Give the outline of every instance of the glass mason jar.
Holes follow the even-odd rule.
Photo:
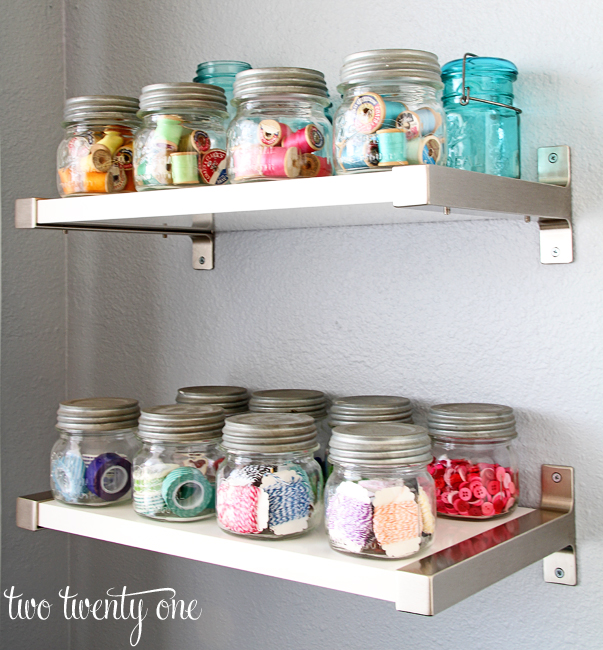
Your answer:
[[[440,69],[436,54],[415,50],[401,50],[394,49],[360,52],[346,57],[341,72],[342,83],[338,88],[343,98],[334,120],[334,148],[335,174],[344,174],[385,170],[408,164],[446,164],[446,127],[444,110],[440,97],[443,85],[440,78]]]
[[[137,513],[148,518],[173,522],[189,522],[207,518],[215,515],[215,479],[217,468],[224,458],[218,447],[224,421],[224,411],[218,406],[202,406],[176,404],[157,406],[142,410],[137,433],[143,444],[142,449],[134,459],[133,478],[133,498],[134,508]]]
[[[233,87],[236,74],[245,70],[251,69],[251,65],[245,62],[226,60],[219,60],[200,63],[197,68],[197,75],[193,81],[198,83],[215,85],[221,87],[225,92],[229,116],[232,120],[237,110],[232,106],[231,102],[233,98]]]
[[[322,391],[299,389],[275,389],[257,391],[253,392],[249,404],[249,411],[259,413],[302,413],[310,416],[314,419],[317,431],[317,440],[319,447],[315,456],[324,471],[325,466],[326,452],[328,441],[331,434],[327,419],[327,397]]]
[[[433,461],[428,468],[435,481],[438,514],[465,519],[487,519],[511,513],[517,505],[519,494],[518,462],[512,444],[517,435],[513,410],[507,406],[477,403],[473,404],[445,404],[431,407],[428,416],[429,432],[433,442]]]
[[[135,435],[140,409],[136,400],[119,398],[88,398],[61,402],[57,414],[57,427],[60,437],[54,445],[51,454],[50,484],[54,498],[67,504],[91,506],[104,506],[131,500],[131,463],[140,445]]]
[[[514,178],[520,178],[520,123],[519,112],[513,109],[513,83],[519,74],[516,67],[511,61],[495,58],[476,57],[466,58],[465,87],[469,88],[469,102],[464,104],[463,71],[463,58],[446,63],[442,70],[442,78],[445,85],[443,99],[447,119],[448,141],[448,166],[466,170]],[[477,100],[507,105],[499,106]]]
[[[324,176],[332,175],[332,125],[325,112],[330,104],[324,75],[317,71],[300,68],[265,68],[248,70],[237,74],[234,86],[234,104],[238,110],[228,129],[228,173],[233,183],[243,182]]]
[[[214,405],[222,408],[226,417],[248,411],[249,395],[246,388],[234,386],[196,386],[192,387],[186,387],[178,389],[178,393],[176,397],[176,403],[200,405]]]
[[[323,484],[322,471],[313,456],[316,449],[316,427],[311,416],[299,414],[278,414],[248,413],[229,417],[225,423],[222,446],[226,453],[225,461],[220,465],[217,478],[217,520],[220,527],[230,533],[267,539],[280,539],[298,536],[311,530],[321,521]]]
[[[332,548],[345,553],[387,559],[397,559],[412,556],[430,545],[435,535],[435,484],[426,467],[431,459],[430,442],[426,429],[415,425],[371,423],[336,426],[330,442],[329,459],[334,468],[325,486],[326,528]]]
[[[65,135],[57,150],[57,186],[61,197],[135,191],[133,176],[133,142],[135,130],[141,125],[136,115],[139,101],[135,98],[116,96],[83,96],[68,99],[65,104],[64,121]]]
[[[137,191],[206,185],[219,185],[227,182],[226,163],[226,139],[225,122],[227,118],[225,93],[221,87],[190,82],[157,84],[144,87],[141,94],[139,115],[143,120],[143,125],[136,135],[134,157],[135,183]]]

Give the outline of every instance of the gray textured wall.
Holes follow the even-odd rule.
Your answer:
[[[511,58],[521,70],[516,95],[522,114],[523,177],[535,179],[536,146],[567,143],[572,147],[576,262],[567,266],[540,266],[536,225],[507,222],[460,223],[223,234],[218,237],[216,271],[195,273],[190,267],[190,243],[186,238],[76,233],[68,237],[68,397],[110,393],[136,396],[146,405],[172,401],[177,387],[197,383],[238,383],[254,389],[282,386],[317,388],[334,395],[372,392],[404,394],[421,408],[440,401],[493,401],[512,405],[518,413],[524,504],[537,504],[540,464],[551,461],[576,467],[580,586],[573,588],[544,584],[540,565],[534,565],[430,620],[395,612],[390,604],[73,537],[69,581],[84,594],[98,598],[110,585],[146,589],[172,585],[184,599],[199,598],[205,612],[198,623],[146,623],[140,648],[154,650],[180,647],[224,650],[333,647],[355,650],[432,646],[444,650],[479,649],[502,643],[518,650],[600,648],[603,517],[596,498],[603,447],[603,407],[598,391],[602,375],[603,272],[599,258],[603,233],[600,177],[602,172],[600,115],[603,47],[599,32],[603,8],[582,0],[569,5],[561,2],[450,2],[334,1],[226,3],[90,0],[66,3],[67,95],[98,93],[136,94],[144,83],[191,79],[200,60],[235,57],[262,65],[299,65],[324,70],[333,89],[345,54],[377,47],[410,47],[436,51],[443,63],[468,51]],[[72,650],[126,647],[131,623],[85,623],[71,625]],[[33,251],[33,232],[24,244]]]
[[[65,287],[66,249],[62,234],[19,231],[14,230],[14,200],[21,197],[55,195],[55,153],[61,133],[60,125],[64,96],[62,3],[0,0],[0,136],[2,148],[2,342],[1,346],[2,410],[1,420],[2,508],[2,591],[14,585],[17,593],[38,599],[55,595],[68,578],[68,537],[50,531],[34,534],[15,528],[15,497],[48,489],[48,457],[57,435],[53,428],[57,403],[65,394]],[[54,616],[46,622],[8,620],[7,600],[2,598],[2,647],[11,650],[48,647],[48,639],[52,638],[56,648],[67,648],[68,625],[61,617]]]

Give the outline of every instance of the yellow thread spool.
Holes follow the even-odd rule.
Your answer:
[[[109,193],[113,191],[113,174],[93,171],[95,172],[88,172],[84,177],[84,192],[89,193]]]

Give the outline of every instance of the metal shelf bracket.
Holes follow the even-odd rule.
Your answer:
[[[542,264],[558,264],[571,263],[573,259],[573,235],[571,219],[554,219],[540,218],[538,222],[540,231],[540,252]],[[542,147],[538,149],[538,182],[570,188],[571,179],[570,146],[562,145],[550,147]]]
[[[396,610],[426,615],[434,615],[504,578],[544,558],[545,559],[545,581],[571,585],[576,584],[575,554],[574,483],[573,468],[543,464],[541,476],[542,489],[541,508],[531,512],[404,567],[398,571],[412,574],[414,590],[400,589]],[[400,583],[408,584],[406,579]]]
[[[37,211],[38,202],[44,200],[36,198],[27,199],[17,199],[15,207],[15,227],[19,229],[62,230],[66,235],[69,230],[79,231],[159,234],[165,237],[169,235],[181,235],[190,236],[192,241],[192,267],[197,270],[210,270],[214,268],[214,233],[205,226],[213,223],[213,214],[201,214],[193,216],[193,224],[202,224],[198,227],[182,228],[167,226],[143,225],[111,224],[89,222],[75,223],[38,224]]]
[[[36,531],[40,529],[38,525],[38,507],[40,503],[54,500],[51,490],[26,496],[18,497],[16,503],[16,523],[18,527],[31,531]]]

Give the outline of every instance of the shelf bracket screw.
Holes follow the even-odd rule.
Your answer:
[[[551,153],[548,157],[549,162],[552,163],[556,163],[558,159],[558,155],[555,153]]]
[[[524,219],[525,223],[530,223],[531,221],[531,216],[527,216],[527,214]]]
[[[447,216],[450,215],[451,211],[450,207],[447,207],[447,206],[443,208],[443,214]]]
[[[551,477],[554,482],[557,483],[561,482],[562,478],[561,474],[558,472],[554,472]]]
[[[205,257],[201,256],[200,258],[199,256],[199,264],[201,265],[205,264]]]
[[[560,568],[556,568],[554,573],[555,573],[556,578],[561,579],[565,576],[565,574],[564,570]]]
[[[560,253],[560,249],[558,247],[554,247],[551,251],[551,255],[554,257],[558,257]]]

